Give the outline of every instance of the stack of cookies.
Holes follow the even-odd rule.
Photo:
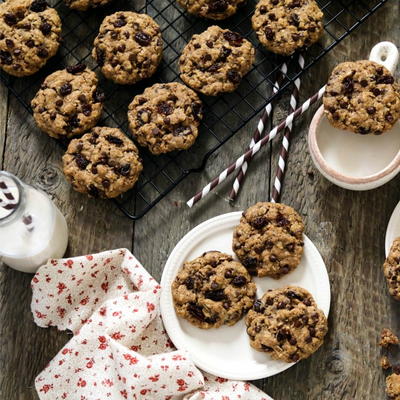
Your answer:
[[[254,349],[268,353],[272,358],[291,363],[307,358],[321,346],[327,330],[327,321],[323,312],[319,309],[310,293],[301,287],[289,286],[267,291],[257,300],[256,295],[256,284],[251,280],[254,276],[278,279],[294,270],[299,265],[303,251],[303,237],[304,225],[300,216],[294,209],[286,205],[277,203],[257,203],[244,212],[240,222],[233,232],[233,250],[240,261],[234,260],[233,256],[215,251],[207,252],[195,259],[184,263],[172,285],[172,292],[175,309],[178,315],[198,327],[204,329],[217,328],[223,325],[233,326],[244,316],[250,343]]]
[[[98,197],[115,197],[134,186],[143,168],[136,145],[120,131],[106,127],[96,127],[101,117],[105,95],[98,86],[98,79],[95,73],[81,63],[50,74],[44,81],[31,103],[34,118],[39,128],[55,139],[72,140],[63,159],[66,178],[77,191]],[[128,109],[129,126],[135,140],[139,145],[156,155],[190,148],[196,140],[203,115],[202,102],[196,92],[210,96],[215,96],[236,90],[244,77],[251,69],[255,59],[255,49],[251,43],[236,32],[213,25],[203,32],[194,35],[182,51],[179,61],[180,77],[187,86],[179,82],[157,83],[133,99]],[[160,26],[148,15],[127,11],[120,11],[104,18],[93,44],[92,55],[104,77],[119,85],[132,85],[154,75],[162,59],[163,43]],[[45,0],[8,0],[0,5],[0,67],[13,76],[24,76],[34,74],[57,52],[61,38],[61,21],[56,10],[48,6]],[[253,27],[260,41],[269,50],[280,55],[288,55],[317,41],[322,33],[322,13],[315,0],[259,0],[252,21]],[[222,20],[234,15],[245,0],[177,0],[192,15],[213,20]],[[64,0],[68,7],[81,11],[107,4],[111,0]]]

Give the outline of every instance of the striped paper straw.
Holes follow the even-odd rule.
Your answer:
[[[296,119],[307,111],[311,105],[315,103],[321,99],[326,89],[326,84],[320,90],[308,99],[297,109],[286,117],[287,118],[274,128],[265,136],[254,145],[252,149],[250,149],[240,156],[235,162],[231,164],[209,183],[199,192],[190,199],[186,204],[191,207],[208,194],[212,190],[221,183],[233,172],[241,167],[245,161],[249,161],[261,148],[275,137],[277,133],[283,130]]]
[[[271,202],[278,202],[280,198],[281,190],[286,169],[286,164],[288,156],[290,143],[290,137],[293,125],[294,124],[289,124],[285,130],[283,138],[279,155],[278,164],[274,181],[274,184],[271,196]],[[295,80],[294,85],[293,91],[290,97],[290,106],[292,112],[296,109],[298,101],[301,82],[300,77]],[[298,62],[301,69],[301,71],[304,67],[305,60],[302,54],[299,54]]]
[[[15,198],[11,191],[9,189],[5,181],[0,181],[0,191],[5,198],[5,201],[4,199],[0,199],[0,206],[5,209],[7,210],[11,210],[15,208],[17,206],[18,202]],[[27,213],[23,215],[22,220],[26,227],[29,232],[32,232],[34,229],[33,219],[32,216]]]
[[[265,107],[254,132],[248,149],[252,149],[255,143],[259,141],[263,133],[264,133],[265,127],[272,113],[273,108],[272,106],[272,102],[269,102]],[[232,189],[229,196],[229,201],[233,201],[237,197],[240,187],[244,180],[248,167],[248,162],[245,162],[242,166],[235,178]],[[281,84],[283,80],[283,75],[280,73],[276,81],[273,86],[273,93],[276,94],[279,90]],[[281,68],[281,72],[286,75],[287,72],[287,66],[285,62]]]

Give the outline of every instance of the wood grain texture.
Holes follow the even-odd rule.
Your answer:
[[[363,193],[349,192],[332,185],[315,170],[307,150],[306,134],[311,115],[311,111],[295,126],[282,196],[282,201],[293,206],[305,217],[306,232],[317,246],[326,262],[332,287],[332,305],[329,320],[330,330],[325,344],[315,355],[276,377],[255,382],[276,400],[296,399],[301,400],[328,399],[384,399],[384,376],[379,367],[379,350],[376,344],[381,327],[390,327],[400,333],[400,317],[397,304],[387,294],[381,267],[384,256],[384,234],[389,217],[400,197],[400,176],[379,189]],[[280,141],[275,141],[270,150],[264,148],[250,166],[244,189],[234,205],[229,204],[227,197],[233,180],[228,181],[191,210],[185,205],[185,201],[246,148],[257,121],[253,120],[210,159],[205,172],[188,178],[142,220],[135,224],[120,216],[111,203],[91,200],[72,191],[64,181],[60,167],[61,148],[35,128],[32,120],[12,96],[8,101],[6,92],[0,85],[0,152],[3,167],[49,193],[66,216],[70,229],[69,256],[98,251],[108,248],[125,247],[131,249],[153,276],[159,280],[168,255],[182,236],[199,223],[218,214],[244,209],[257,201],[268,200]],[[0,270],[0,398],[10,400],[29,400],[37,398],[33,386],[33,379],[69,338],[68,334],[36,327],[33,322],[29,306],[31,295],[29,287],[31,276],[16,272],[3,266]],[[304,99],[316,91],[326,79],[329,72],[338,62],[349,59],[367,58],[371,46],[382,39],[400,43],[400,9],[398,0],[392,0],[351,36],[341,44],[315,68],[303,78],[301,94]],[[275,113],[276,120],[285,114],[287,108],[283,99]]]

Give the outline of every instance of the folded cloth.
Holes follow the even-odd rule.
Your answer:
[[[160,285],[153,279],[134,256],[125,248],[70,259],[52,260],[38,270],[32,281],[33,298],[31,307],[35,322],[41,327],[55,326],[60,330],[71,330],[74,336],[36,378],[35,387],[41,400],[115,400],[132,399],[155,400],[171,399],[200,400],[273,400],[250,383],[232,381],[202,373],[196,368],[185,351],[176,351],[164,330],[159,312]]]

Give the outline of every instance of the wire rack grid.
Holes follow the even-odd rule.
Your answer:
[[[251,28],[251,16],[254,11],[256,0],[249,0],[236,15],[224,21],[218,21],[218,25],[238,32],[251,41],[257,50],[256,60],[251,70],[244,78],[236,92],[215,97],[201,96],[206,110],[197,141],[189,150],[156,156],[141,147],[140,152],[145,169],[134,189],[114,200],[117,207],[128,217],[134,220],[140,219],[183,180],[189,175],[203,170],[209,157],[265,107],[268,102],[281,95],[299,76],[312,67],[335,46],[353,31],[380,7],[389,0],[317,0],[324,13],[324,34],[320,42],[314,45],[305,52],[306,63],[303,70],[298,69],[296,54],[288,58],[279,57],[263,49]],[[140,93],[148,86],[156,82],[179,81],[178,60],[183,48],[194,33],[199,33],[216,22],[197,18],[188,14],[173,0],[145,0],[141,6],[136,3],[117,0],[107,7],[82,13],[73,11],[66,7],[62,1],[49,2],[58,11],[63,22],[63,39],[58,54],[38,73],[28,78],[14,78],[1,71],[0,79],[27,110],[31,112],[30,101],[47,75],[54,71],[82,61],[94,70],[99,69],[91,55],[92,45],[100,24],[105,16],[119,10],[133,10],[146,13],[153,17],[160,26],[164,42],[163,59],[156,74],[150,79],[132,86],[121,86],[104,79],[99,71],[100,84],[106,94],[106,100],[103,117],[99,124],[117,127],[130,136],[126,114],[128,105],[134,96]],[[274,78],[285,61],[289,67],[285,82],[277,93],[272,92]]]

